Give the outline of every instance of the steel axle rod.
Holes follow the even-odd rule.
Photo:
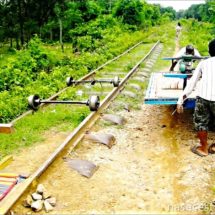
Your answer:
[[[37,100],[34,102],[49,104],[87,104],[88,101],[62,101],[64,100],[60,101],[52,100],[53,101],[47,100]]]
[[[66,80],[67,87],[68,86],[82,84],[87,83],[91,83],[91,85],[94,85],[96,83],[108,83],[113,84],[114,87],[118,87],[120,82],[120,80],[118,76],[116,76],[112,79],[106,80],[102,79],[98,80],[91,79],[93,80],[86,80],[78,81],[73,79],[73,77],[68,77]]]
[[[98,108],[100,104],[100,100],[98,96],[94,95],[90,96],[88,100],[86,101],[72,101],[68,100],[66,101],[48,100],[41,100],[38,95],[32,95],[28,97],[28,103],[30,108],[34,110],[38,110],[40,105],[40,104],[44,103],[45,104],[77,104],[90,106],[89,107],[91,111],[96,111]]]

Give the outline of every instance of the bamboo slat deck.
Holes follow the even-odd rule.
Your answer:
[[[182,93],[183,91],[183,87],[184,79],[180,78],[174,78],[164,77],[164,73],[153,73],[151,76],[146,94],[145,99],[145,103],[148,104],[167,105],[173,104],[177,104],[177,101],[179,97]],[[188,102],[192,100],[192,103],[194,99],[195,101],[196,95],[196,90],[194,90],[188,98]],[[189,84],[189,79],[188,82]]]

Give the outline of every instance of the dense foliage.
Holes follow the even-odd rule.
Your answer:
[[[65,52],[63,53],[55,46],[43,45],[41,41],[38,37],[33,38],[29,43],[27,49],[19,51],[15,54],[15,59],[8,60],[6,65],[3,65],[0,69],[0,122],[7,122],[20,114],[27,109],[27,97],[32,94],[38,94],[43,98],[47,98],[64,87],[65,87],[65,78],[68,76],[73,76],[74,78],[78,78],[93,69],[120,53],[143,38],[143,32],[138,32],[130,33],[121,29],[117,24],[114,28],[106,29],[102,30],[102,39],[96,39],[92,37],[93,43],[82,40],[80,36],[78,42],[81,53],[73,53],[71,45],[65,46]],[[97,26],[97,22],[93,24]],[[83,36],[84,40],[87,36]]]
[[[208,56],[208,44],[214,37],[212,33],[213,31],[213,24],[209,23],[199,22],[197,20],[193,19],[186,20],[184,18],[181,22],[183,27],[183,32],[180,38],[180,46],[183,47],[189,44],[195,45],[193,46],[198,49],[202,56]]]
[[[191,7],[184,11],[179,11],[177,15],[178,18],[194,18],[198,20],[199,21],[210,22],[215,23],[215,1],[213,0],[206,0],[206,3],[204,4],[199,4],[191,5]]]
[[[154,25],[161,24],[167,22],[173,18],[163,11],[159,5],[149,5],[145,1],[135,0],[76,0],[78,1],[64,0],[32,1],[27,0],[5,0],[0,2],[1,21],[0,34],[0,42],[3,42],[0,51],[0,122],[8,122],[22,113],[27,109],[27,97],[32,94],[39,94],[42,98],[46,98],[65,87],[65,78],[71,75],[75,78],[78,78],[110,59],[117,55],[134,44],[147,37],[150,32],[142,30]],[[9,50],[4,49],[8,46],[9,41]],[[154,36],[154,40],[158,37]],[[14,41],[16,45],[14,49]]]
[[[191,5],[187,10],[178,12],[177,15],[178,18],[184,18],[188,19],[189,18],[191,20],[182,20],[184,30],[180,41],[182,47],[188,44],[193,44],[199,50],[201,54],[207,56],[208,54],[208,42],[212,39],[214,38],[215,34],[215,1],[213,0],[206,0],[205,4],[199,4]]]
[[[1,24],[0,29],[0,41],[4,41],[10,39],[11,48],[15,40],[17,49],[24,45],[35,33],[45,40],[50,39],[51,41],[59,39],[61,43],[66,41],[70,42],[71,36],[69,32],[73,29],[91,21],[106,14],[112,14],[124,23],[131,25],[145,27],[160,23],[161,15],[161,7],[147,4],[143,1],[137,0],[78,0],[74,1],[70,0],[49,0],[45,1],[39,0],[40,1],[20,0],[2,0],[0,3],[0,20]]]

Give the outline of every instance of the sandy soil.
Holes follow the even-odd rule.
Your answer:
[[[204,158],[199,157],[188,150],[191,146],[197,142],[192,124],[192,115],[189,111],[181,116],[171,116],[172,111],[169,107],[149,106],[143,105],[141,111],[123,112],[119,113],[126,118],[127,122],[123,127],[113,126],[108,126],[99,130],[104,132],[113,134],[116,138],[116,144],[110,149],[103,145],[87,141],[83,141],[71,154],[72,158],[87,159],[100,167],[90,179],[85,178],[69,168],[62,158],[59,158],[48,171],[47,174],[42,176],[39,181],[44,184],[51,194],[56,197],[58,202],[52,214],[94,214],[115,213],[119,214],[140,213],[192,213],[199,214],[203,209],[208,210],[208,204],[212,199],[212,171],[215,167],[214,158],[214,154]],[[21,199],[13,209],[16,213],[27,213],[28,209],[22,208]],[[215,138],[214,134],[210,133],[210,143]],[[94,129],[98,129],[99,125]]]

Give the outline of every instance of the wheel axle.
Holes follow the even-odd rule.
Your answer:
[[[40,105],[40,104],[44,103],[45,104],[74,104],[87,105],[91,111],[97,111],[97,108],[98,110],[100,104],[100,100],[99,96],[94,95],[90,96],[88,100],[86,101],[67,101],[49,100],[41,100],[39,96],[37,95],[32,95],[28,97],[28,104],[30,108],[34,110],[38,110]]]
[[[90,83],[91,85],[95,85],[97,83],[108,83],[113,84],[114,87],[118,87],[120,82],[120,80],[118,76],[116,76],[112,79],[102,80],[101,78],[100,80],[98,79],[99,80],[94,79],[90,80],[86,80],[78,81],[73,79],[73,77],[68,77],[66,80],[67,87],[68,86],[81,84]]]

